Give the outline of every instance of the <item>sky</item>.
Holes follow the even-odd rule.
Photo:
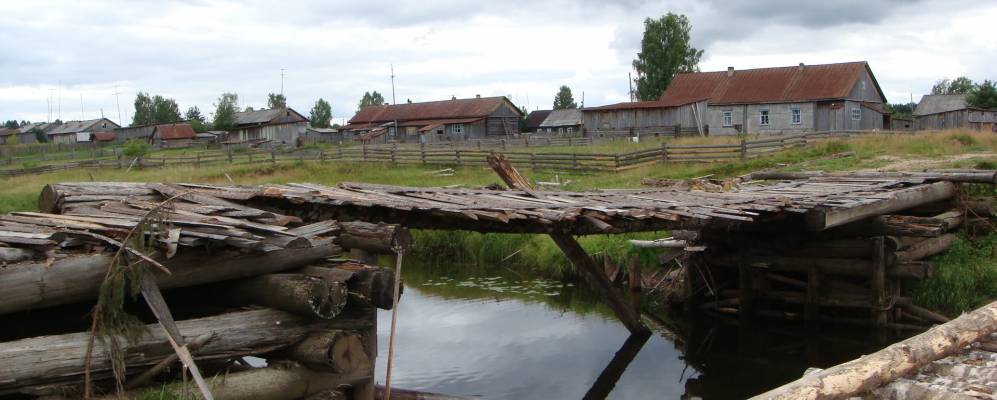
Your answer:
[[[867,60],[890,102],[917,101],[939,79],[965,75],[976,81],[997,78],[997,1],[868,0],[646,1],[639,0],[509,1],[406,0],[268,1],[39,1],[0,0],[0,15],[6,16],[0,39],[0,120],[88,119],[101,117],[131,122],[135,95],[140,91],[176,99],[182,110],[195,105],[209,117],[221,92],[237,92],[241,106],[265,107],[268,93],[280,93],[282,84],[289,106],[307,116],[318,97],[331,102],[335,123],[351,118],[364,91],[378,90],[388,102],[423,101],[504,95],[529,110],[550,108],[559,85],[569,85],[577,101],[591,107],[628,100],[631,63],[639,49],[644,19],[672,12],[686,15],[692,24],[692,45],[705,51],[699,67],[704,71],[857,61]]]

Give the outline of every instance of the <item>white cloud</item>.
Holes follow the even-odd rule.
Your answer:
[[[706,49],[702,69],[741,68],[859,60],[869,60],[887,96],[896,102],[926,92],[936,79],[964,74],[974,79],[996,78],[997,49],[992,21],[997,20],[997,5],[980,1],[937,2],[849,1],[818,4],[769,0],[747,6],[715,1],[520,1],[516,2],[408,1],[327,2],[195,1],[179,2],[2,2],[0,12],[7,17],[0,45],[0,119],[47,119],[49,89],[61,87],[63,119],[78,118],[81,93],[87,119],[103,114],[117,120],[114,93],[117,84],[124,118],[129,121],[135,92],[143,91],[175,98],[182,107],[196,105],[209,114],[220,92],[235,91],[245,105],[264,106],[267,93],[280,91],[280,68],[288,69],[284,87],[291,106],[306,114],[319,96],[331,101],[335,118],[349,118],[362,92],[376,89],[391,99],[390,64],[395,64],[397,101],[417,101],[480,95],[511,95],[514,101],[531,109],[548,107],[559,84],[570,85],[579,99],[584,91],[587,106],[626,100],[631,59],[639,46],[643,18],[673,11],[689,15],[694,45]]]

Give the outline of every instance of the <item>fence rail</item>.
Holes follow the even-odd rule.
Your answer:
[[[233,150],[201,153],[184,156],[158,156],[129,158],[118,153],[107,159],[96,159],[18,169],[0,169],[0,176],[15,176],[87,168],[121,168],[190,165],[198,166],[222,163],[241,164],[277,163],[286,161],[353,162],[435,165],[487,165],[486,158],[495,148],[493,143],[482,143],[482,148],[462,146],[441,147],[430,145],[415,146],[395,145],[380,146],[342,147],[324,150],[308,149],[276,150]],[[525,151],[520,148],[502,152],[513,164],[538,168],[548,168],[607,171],[620,171],[653,163],[668,162],[718,162],[753,158],[795,147],[805,146],[813,140],[849,135],[855,132],[819,132],[775,137],[756,140],[743,140],[732,144],[675,145],[663,141],[659,147],[624,153],[576,153]],[[579,140],[588,138],[552,138],[550,143],[559,143],[553,140]]]

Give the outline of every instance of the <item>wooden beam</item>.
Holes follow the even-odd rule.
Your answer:
[[[627,329],[634,333],[643,332],[648,330],[642,323],[639,316],[625,300],[623,296],[617,288],[613,287],[605,273],[585,251],[579,243],[569,234],[551,231],[550,236],[579,272],[579,273],[600,296],[605,298],[609,306]]]
[[[873,237],[872,264],[870,286],[870,291],[872,310],[874,325],[882,327],[886,325],[887,321],[887,309],[888,305],[886,289],[886,264],[884,248],[884,237]]]
[[[811,209],[806,216],[807,226],[814,231],[819,231],[861,220],[866,218],[901,210],[949,198],[955,195],[957,189],[955,184],[944,181],[899,190],[891,193],[888,197],[868,205],[862,205],[850,207],[819,207]]]

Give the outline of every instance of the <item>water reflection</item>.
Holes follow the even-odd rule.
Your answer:
[[[808,366],[825,366],[851,359],[878,346],[864,337],[828,331],[807,335],[791,325],[767,323],[739,329],[734,320],[710,318],[666,319],[669,335],[653,334],[649,337],[634,337],[612,317],[611,311],[587,292],[561,282],[515,276],[464,276],[451,272],[443,279],[438,272],[406,267],[406,290],[398,311],[399,319],[393,378],[394,386],[457,395],[477,395],[489,399],[567,399],[590,398],[635,399],[687,398],[722,399],[745,398],[799,377]],[[381,312],[378,323],[380,356],[386,353],[390,312]],[[378,380],[383,383],[386,361],[378,359]]]

